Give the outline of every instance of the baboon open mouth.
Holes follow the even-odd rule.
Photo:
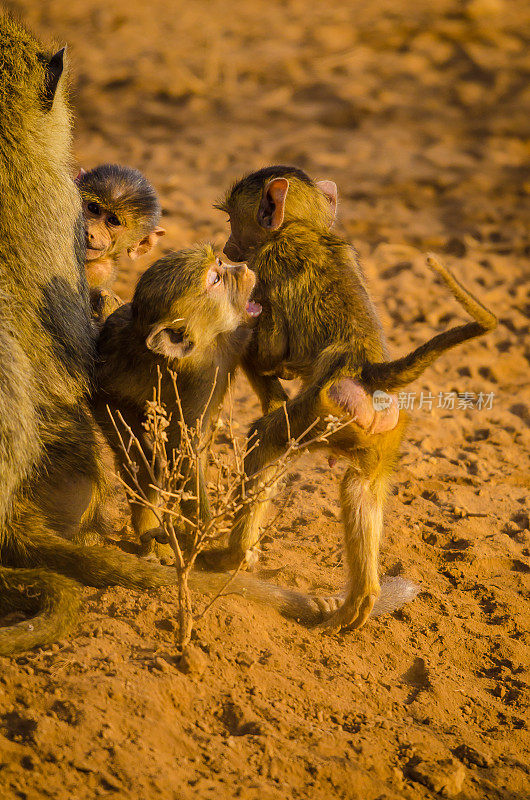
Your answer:
[[[261,314],[262,310],[262,306],[258,303],[251,300],[246,303],[246,311],[249,316],[253,317],[257,317]]]

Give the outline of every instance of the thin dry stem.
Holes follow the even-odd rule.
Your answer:
[[[108,408],[109,414],[123,454],[122,475],[118,477],[130,500],[153,511],[173,550],[178,578],[178,644],[184,648],[190,638],[193,621],[191,597],[188,585],[188,576],[202,550],[216,542],[231,530],[237,516],[249,505],[262,501],[277,482],[285,475],[294,456],[312,446],[324,442],[352,421],[329,417],[322,421],[317,417],[298,437],[293,438],[286,403],[284,409],[287,432],[286,448],[280,457],[249,478],[244,471],[245,458],[260,444],[257,438],[243,440],[234,433],[232,390],[230,379],[228,383],[228,455],[216,448],[215,436],[218,429],[207,415],[215,394],[217,371],[206,405],[192,427],[186,423],[177,383],[178,374],[168,369],[180,431],[179,447],[167,455],[167,430],[172,418],[162,401],[163,379],[159,368],[152,400],[146,404],[145,428],[147,440],[144,445],[118,411],[115,419]],[[204,484],[211,495],[211,512],[203,518],[201,514],[201,480],[203,462],[215,472],[214,480]],[[197,617],[202,618],[220,596],[224,594],[246,561],[244,557],[237,569],[227,577],[226,582]],[[274,517],[263,526],[258,541],[273,527],[289,499],[288,497]],[[193,502],[194,520],[183,511],[182,504],[184,500]],[[139,478],[140,464],[149,476],[148,486],[142,486]],[[326,427],[310,436],[311,432],[324,423]],[[188,531],[184,540],[180,538],[180,531]],[[156,503],[147,493],[154,492]]]

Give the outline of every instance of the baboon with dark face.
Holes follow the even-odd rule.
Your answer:
[[[146,178],[136,169],[116,164],[102,164],[88,171],[81,169],[75,180],[82,198],[86,247],[85,268],[89,288],[93,319],[98,327],[102,326],[105,320],[123,301],[111,290],[117,276],[119,259],[126,255],[132,260],[149,253],[166,231],[159,225],[161,209],[155,190]]]

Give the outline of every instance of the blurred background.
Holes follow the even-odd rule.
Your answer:
[[[167,231],[165,247],[177,247],[205,237],[221,242],[226,226],[211,204],[242,173],[270,163],[296,163],[315,177],[336,180],[341,198],[340,220],[348,234],[368,257],[380,243],[406,244],[462,257],[478,249],[482,257],[510,255],[510,275],[518,268],[514,260],[525,254],[525,228],[528,222],[530,111],[530,6],[517,0],[439,0],[435,5],[417,0],[357,0],[310,3],[305,0],[196,0],[192,3],[179,0],[89,0],[16,0],[8,3],[44,40],[68,44],[72,73],[72,101],[76,113],[75,148],[77,162],[87,168],[103,161],[125,162],[144,170],[161,194]],[[490,271],[485,267],[481,278],[491,287]],[[407,282],[398,281],[393,287],[406,292]]]

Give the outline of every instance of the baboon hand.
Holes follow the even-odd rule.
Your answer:
[[[140,536],[140,546],[139,555],[146,556],[151,554],[157,549],[156,544],[165,545],[169,544],[169,537],[161,526],[142,532]]]
[[[396,427],[399,415],[397,396],[380,391],[370,395],[358,382],[351,378],[342,378],[330,385],[326,392],[328,399],[344,413],[352,416],[354,422],[369,433],[374,434],[383,433],[391,430]]]

